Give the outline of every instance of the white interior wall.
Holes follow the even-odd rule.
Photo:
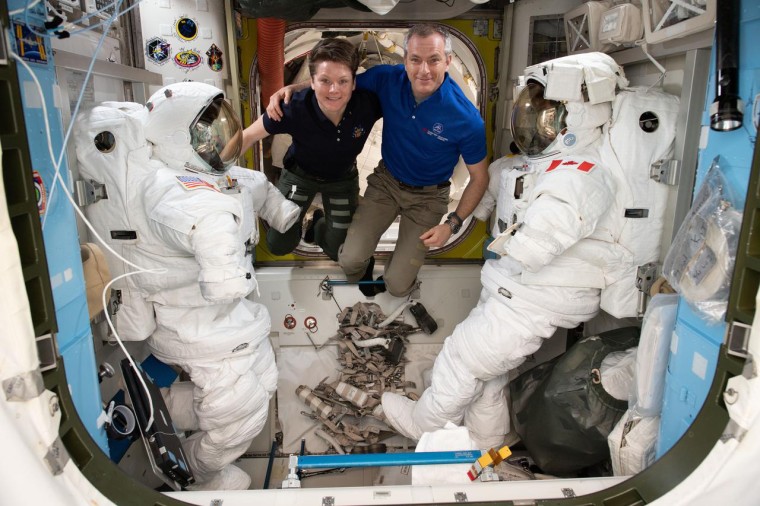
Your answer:
[[[164,85],[189,80],[203,82],[225,90],[225,81],[229,79],[228,64],[235,55],[228,52],[225,13],[222,3],[214,0],[143,0],[139,7],[142,36],[142,51],[146,52],[146,42],[154,37],[160,37],[171,45],[171,58],[160,65],[146,57],[145,69],[164,75]],[[182,17],[188,17],[194,20],[198,27],[198,36],[189,42],[182,39],[176,34],[175,23]],[[192,69],[184,69],[174,63],[173,58],[178,52],[185,50],[196,51],[202,58],[201,64]],[[219,73],[210,69],[206,53],[213,43],[223,52],[223,67]]]

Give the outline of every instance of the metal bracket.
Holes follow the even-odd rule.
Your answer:
[[[728,354],[742,358],[748,358],[749,354],[748,349],[751,330],[752,326],[740,322],[734,321],[727,328],[726,342],[727,352]]]
[[[332,496],[326,496],[322,498],[322,506],[334,506],[335,504],[335,498]]]
[[[572,498],[576,497],[576,495],[573,489],[571,488],[561,488],[564,497],[567,498]]]
[[[319,295],[321,295],[322,300],[330,300],[333,296],[333,285],[330,281],[329,276],[323,279],[319,286]]]
[[[53,369],[57,366],[57,345],[53,334],[48,333],[46,334],[35,338],[40,364],[39,368],[41,372]]]
[[[289,472],[285,480],[282,481],[282,489],[293,488],[301,488],[300,480],[298,474],[298,456],[294,455],[290,455],[288,464]]]
[[[455,502],[459,503],[463,503],[468,502],[468,499],[466,493],[462,492],[457,492],[454,494]]]
[[[102,199],[107,199],[108,197],[105,185],[92,180],[77,180],[75,183],[75,192],[77,203],[80,207],[92,204]]]
[[[660,183],[673,186],[677,185],[680,168],[680,161],[675,159],[669,159],[667,160],[659,160],[653,163],[650,167],[650,179]]]
[[[639,317],[643,317],[647,306],[650,290],[658,276],[659,264],[651,262],[637,268],[636,286],[639,291],[637,306],[637,314]]]

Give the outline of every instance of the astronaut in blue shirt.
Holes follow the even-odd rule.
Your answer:
[[[350,225],[346,239],[339,253],[339,262],[349,281],[371,280],[374,266],[374,251],[382,235],[397,217],[401,216],[396,247],[386,265],[383,280],[385,285],[359,285],[362,292],[369,297],[385,290],[397,297],[406,296],[416,288],[418,272],[430,247],[440,247],[458,230],[480,201],[488,185],[487,154],[484,123],[478,111],[446,73],[452,58],[450,34],[442,26],[422,24],[410,27],[404,41],[405,55],[403,66],[378,65],[357,76],[357,87],[375,92],[379,97],[383,110],[382,159],[374,173],[367,178],[368,186]],[[448,210],[450,178],[461,155],[471,176],[455,211],[442,224],[442,219]],[[287,86],[273,96],[267,111],[270,118],[279,119],[281,98],[287,103],[293,91],[304,85]]]

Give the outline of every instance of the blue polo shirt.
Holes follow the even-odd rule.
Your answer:
[[[403,65],[378,65],[357,76],[357,87],[375,92],[380,99],[383,113],[382,157],[387,168],[398,180],[411,185],[420,186],[438,184],[449,180],[461,154],[466,164],[475,164],[485,158],[487,153],[484,123],[477,109],[452,79],[446,74],[444,81],[435,93],[419,104],[415,102],[410,83]]]
[[[263,126],[269,134],[286,133],[292,135],[293,141],[285,158],[291,157],[301,169],[316,177],[332,180],[340,178],[353,168],[356,158],[361,152],[374,123],[383,115],[379,100],[375,94],[366,90],[355,89],[347,105],[341,122],[336,126],[324,114],[319,107],[314,91],[309,87],[292,95],[289,104],[281,103],[284,117],[279,121],[273,121],[265,112],[263,116]]]

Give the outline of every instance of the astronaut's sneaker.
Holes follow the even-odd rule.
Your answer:
[[[438,325],[422,304],[418,302],[410,306],[409,310],[412,314],[421,330],[427,334],[432,334],[438,329]]]
[[[251,483],[251,478],[247,473],[238,467],[231,464],[214,474],[208,479],[188,486],[187,489],[193,491],[230,490],[247,490]]]
[[[388,424],[400,434],[415,441],[419,440],[423,433],[419,426],[414,422],[413,413],[416,402],[406,397],[394,393],[386,392],[381,397],[382,412]]]

